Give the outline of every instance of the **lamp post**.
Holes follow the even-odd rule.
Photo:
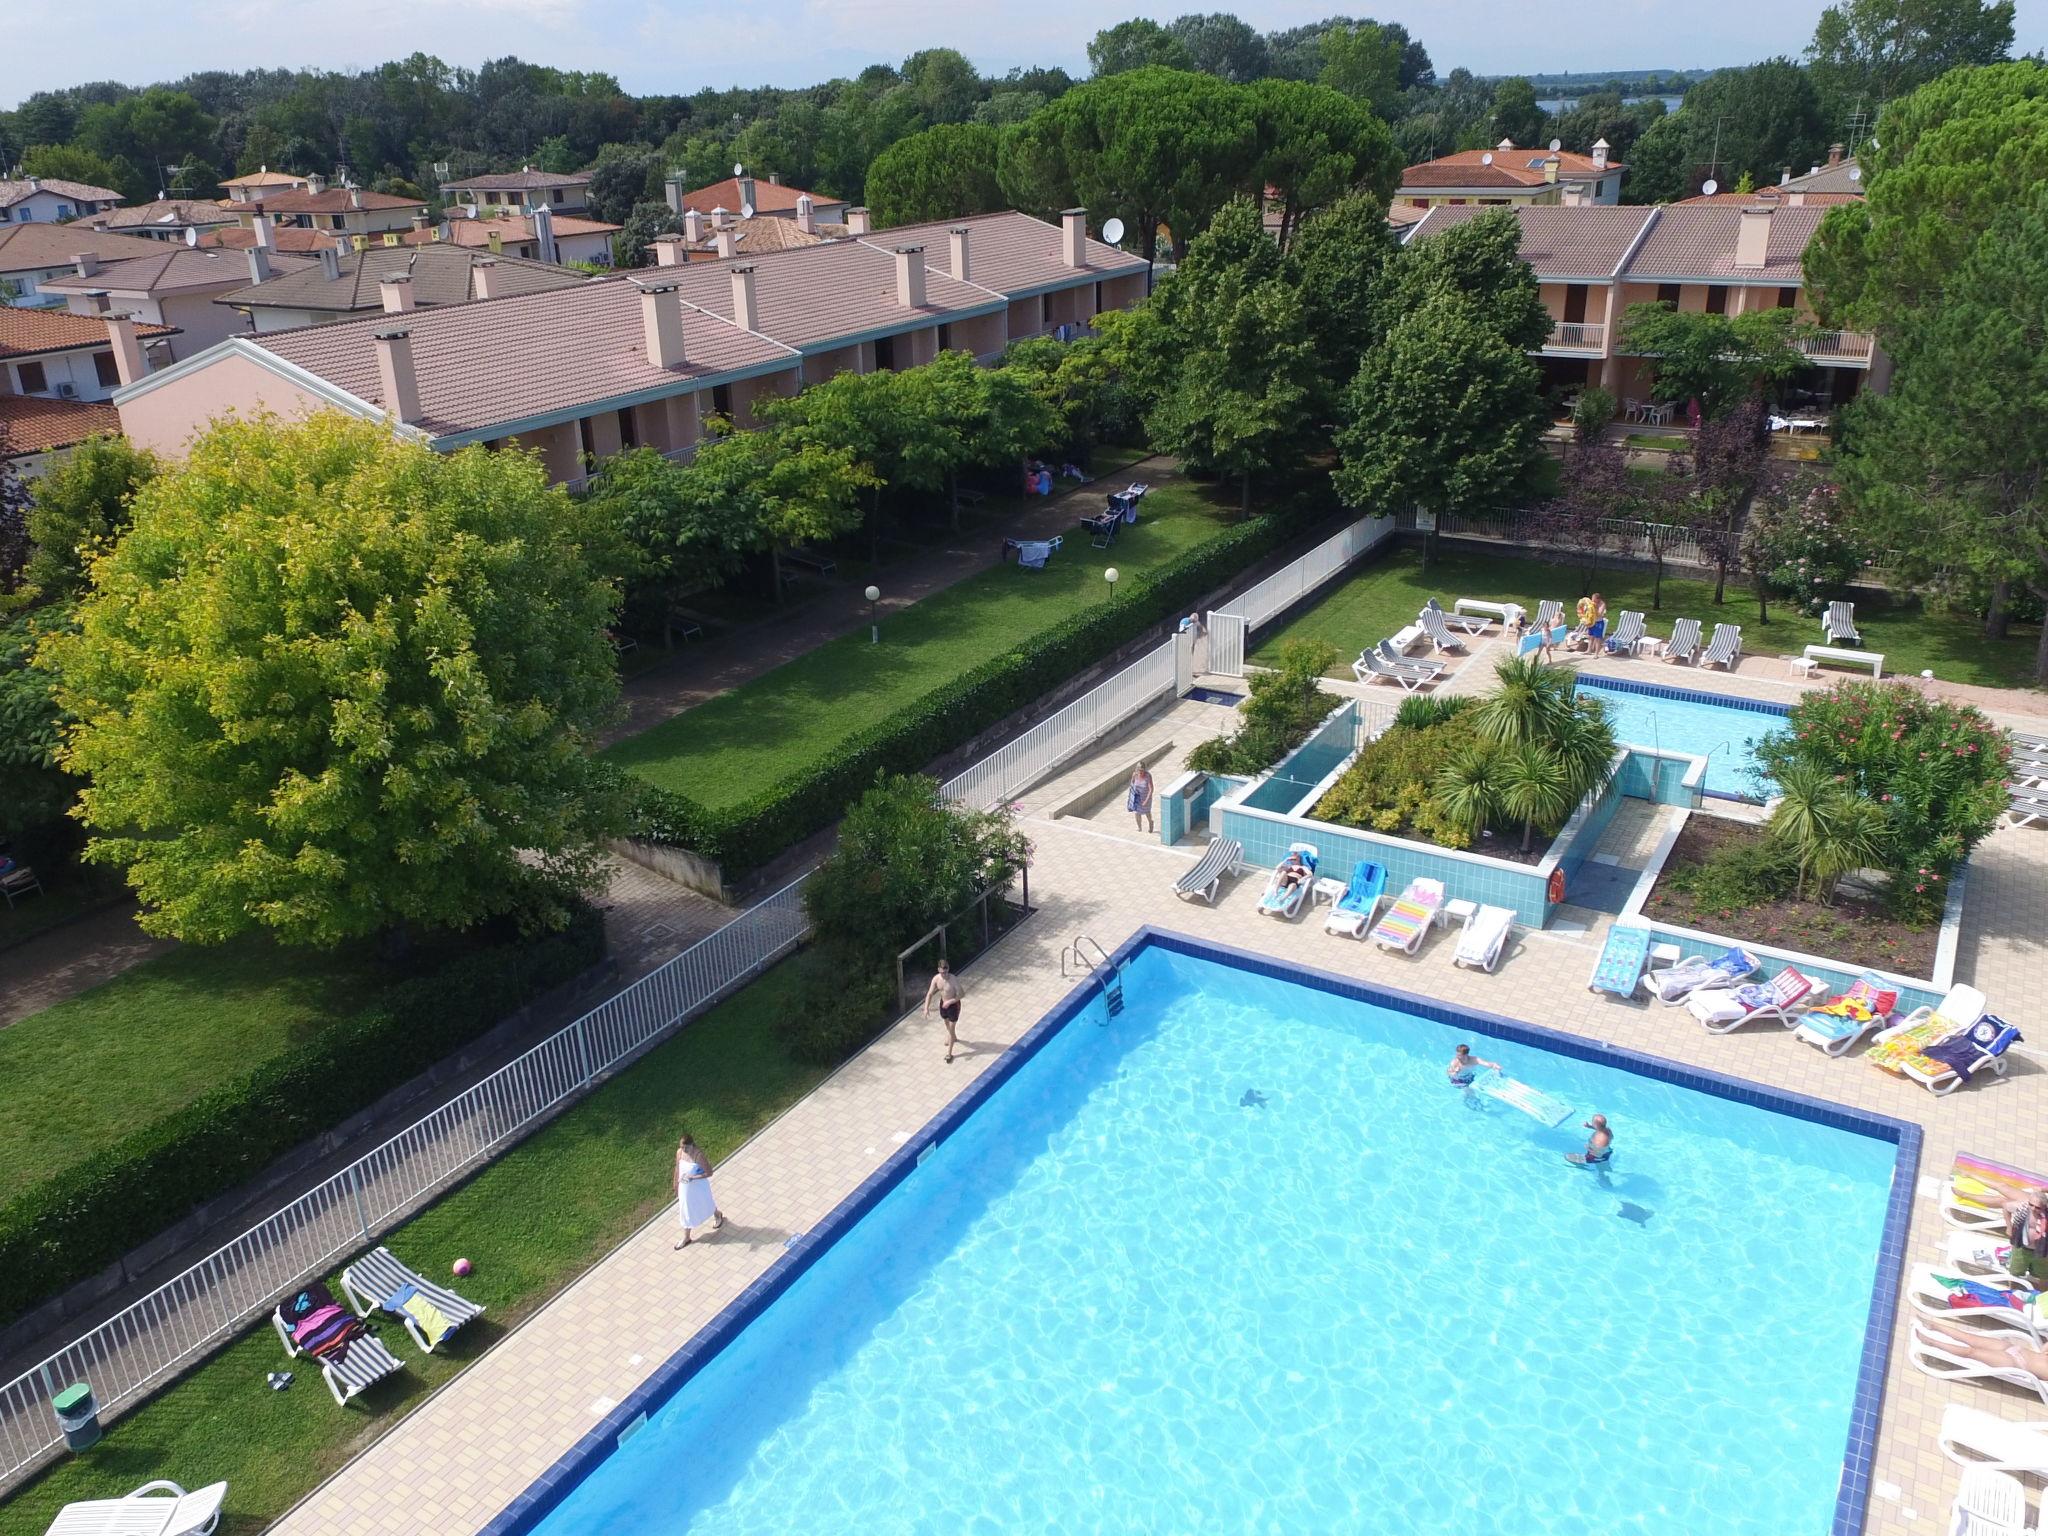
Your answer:
[[[1118,569],[1112,566],[1106,569],[1104,573],[1105,579],[1109,586],[1110,598],[1113,603],[1116,586],[1119,576]]]
[[[878,604],[881,593],[876,585],[868,585],[864,594],[870,605],[871,629],[871,644],[879,644]]]

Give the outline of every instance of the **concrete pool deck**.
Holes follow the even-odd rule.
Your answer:
[[[1147,923],[1918,1123],[1926,1137],[1907,1256],[1935,1260],[1946,1233],[1933,1195],[1958,1150],[2032,1168],[2048,1168],[2048,1058],[2019,1055],[2009,1074],[1942,1099],[1851,1059],[1829,1059],[1777,1029],[1711,1036],[1682,1011],[1592,996],[1584,988],[1611,918],[1574,909],[1580,932],[1517,932],[1495,975],[1452,966],[1453,934],[1439,929],[1412,959],[1323,933],[1320,908],[1286,924],[1256,915],[1262,873],[1240,873],[1213,908],[1177,901],[1171,886],[1196,855],[1192,847],[1169,849],[1078,819],[1051,816],[1079,781],[1133,755],[1133,740],[1169,736],[1185,751],[1176,724],[1151,720],[1022,797],[1021,821],[1036,846],[1031,885],[1038,912],[966,972],[965,1056],[946,1066],[936,1025],[911,1014],[717,1169],[717,1192],[731,1224],[715,1237],[678,1254],[672,1213],[650,1223],[285,1516],[274,1529],[295,1536],[393,1536],[427,1530],[446,1536],[480,1530],[773,1261],[789,1236],[808,1229],[1068,991],[1060,951],[1085,932],[1110,949]],[[1929,1533],[1944,1529],[1959,1473],[1936,1449],[1935,1432],[1944,1405],[1959,1401],[2016,1421],[2040,1417],[2039,1403],[2008,1388],[1936,1382],[1907,1364],[1908,1311],[1895,1329],[1866,1532]],[[2025,1027],[2048,976],[2048,832],[2004,827],[1981,846],[1973,861],[1956,979],[1976,983]],[[1617,822],[1616,847],[1641,839],[1642,826]],[[1692,670],[1659,666],[1644,673],[1694,682]]]

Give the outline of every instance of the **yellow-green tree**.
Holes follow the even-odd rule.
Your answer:
[[[265,929],[287,942],[322,945],[372,933],[400,941],[411,929],[462,928],[507,911],[544,922],[595,875],[601,840],[621,823],[619,792],[587,748],[615,704],[617,681],[604,631],[618,598],[596,570],[587,513],[549,482],[534,456],[469,449],[447,457],[396,439],[382,426],[330,414],[287,426],[273,419],[219,424],[136,496],[126,536],[91,562],[75,630],[48,637],[39,654],[69,715],[62,766],[89,779],[75,812],[93,832],[86,858],[124,867],[152,932],[204,943]]]

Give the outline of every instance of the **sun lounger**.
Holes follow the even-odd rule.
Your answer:
[[[41,895],[45,892],[33,869],[4,856],[0,856],[0,898],[4,898],[10,910],[18,899],[31,894]]]
[[[1988,1002],[1981,990],[1967,984],[1955,984],[1938,1008],[1920,1007],[1898,1023],[1879,1032],[1863,1060],[1886,1071],[1899,1072],[1904,1062],[1919,1055],[1923,1048],[1967,1031],[1983,1018]]]
[[[288,1356],[313,1360],[319,1365],[325,1383],[338,1405],[343,1405],[369,1387],[402,1369],[402,1361],[338,1304],[324,1285],[316,1283],[302,1289],[274,1308],[271,1320]],[[308,1355],[307,1350],[323,1347],[308,1341],[307,1330],[309,1323],[344,1332],[347,1339],[346,1347]]]
[[[1724,1034],[1752,1022],[1776,1022],[1792,1029],[1805,1009],[1824,995],[1826,990],[1794,967],[1787,966],[1767,983],[1746,985],[1730,990],[1697,991],[1686,1000],[1685,1007],[1710,1030]]]
[[[1996,1077],[2005,1075],[2007,1051],[2022,1039],[2019,1030],[1996,1015],[1987,1015],[1967,1031],[1921,1050],[1917,1056],[1909,1056],[1899,1064],[1902,1074],[1938,1095],[1946,1095],[1965,1085],[1978,1070],[1989,1069]]]
[[[1588,989],[1626,998],[1635,995],[1641,976],[1650,941],[1649,930],[1640,927],[1617,925],[1610,929],[1601,954],[1589,979]]]
[[[1673,1006],[1681,1005],[1694,991],[1732,988],[1757,971],[1760,965],[1753,954],[1734,946],[1713,959],[1702,956],[1685,957],[1670,967],[1645,973],[1642,986],[1657,1000]]]
[[[1666,660],[1692,664],[1698,652],[1700,641],[1700,622],[1693,619],[1679,619],[1675,624],[1671,636],[1664,642],[1661,653]]]
[[[2031,788],[2014,788],[2009,791],[2008,813],[2012,816],[2014,825],[2025,826],[2048,823],[2048,791],[2041,791]]]
[[[1953,1352],[1951,1341],[1915,1322],[1907,1354],[1912,1364],[1925,1374],[1946,1381],[1997,1381],[2035,1394],[2048,1404],[2048,1383],[2015,1365],[1993,1366]],[[2027,1470],[2027,1465],[2006,1461],[1999,1448],[1987,1446],[1985,1438],[1972,1434],[1970,1441],[1958,1441],[1958,1445],[1988,1447],[1981,1452],[1985,1463],[2007,1470]],[[1944,1415],[1942,1439],[1943,1452],[1963,1465],[1969,1459],[1954,1453],[1949,1444],[1950,1413],[1973,1411],[1952,1406]],[[2032,1464],[2048,1470],[2048,1439],[2035,1434],[2040,1443],[2038,1451],[2029,1449],[2025,1454],[2039,1458]],[[2015,1426],[1998,1419],[2001,1429],[2045,1429],[2048,1425]],[[2016,1450],[2017,1443],[2003,1450]]]
[[[1915,1265],[1905,1289],[1906,1302],[1919,1314],[1941,1321],[1985,1325],[1991,1331],[2015,1332],[2038,1344],[2043,1340],[2043,1316],[2038,1293],[2019,1289],[2010,1280],[1957,1276],[1932,1264]]]
[[[1558,625],[1563,612],[1563,603],[1557,600],[1543,600],[1539,603],[1533,628],[1539,631],[1549,631]]]
[[[1697,664],[1701,666],[1719,665],[1730,672],[1738,666],[1741,658],[1741,630],[1738,624],[1717,623],[1711,640],[1707,648],[1700,656]]]
[[[1807,1011],[1793,1029],[1794,1036],[1833,1056],[1845,1055],[1866,1033],[1889,1026],[1897,1000],[1897,989],[1887,987],[1874,973],[1864,973],[1843,995]]]
[[[1370,934],[1372,941],[1380,947],[1410,954],[1416,952],[1442,905],[1444,898],[1444,887],[1440,881],[1418,876],[1395,901]]]
[[[1289,854],[1299,854],[1306,871],[1304,878],[1283,884],[1282,873],[1287,866],[1285,858],[1275,868],[1260,899],[1259,910],[1262,914],[1291,919],[1300,909],[1312,886],[1319,856],[1315,846],[1297,841],[1289,846]]]
[[[2038,1422],[2018,1423],[1960,1404],[1949,1404],[1944,1410],[1937,1441],[1942,1451],[1951,1461],[1964,1466],[1982,1465],[1997,1470],[2018,1473],[2048,1473],[2048,1426]],[[2028,1377],[2029,1390],[2042,1390],[2034,1378]]]
[[[2010,1474],[1984,1465],[1965,1468],[1951,1506],[1950,1536],[2037,1536],[2042,1527],[2030,1524],[2026,1486]]]
[[[1325,923],[1326,932],[1361,938],[1372,922],[1384,892],[1385,868],[1374,861],[1362,860],[1355,864],[1346,893],[1334,903]]]
[[[1445,664],[1430,658],[1409,658],[1402,653],[1394,638],[1382,639],[1374,648],[1374,652],[1382,662],[1397,671],[1422,676],[1432,681],[1445,670]]]
[[[1408,693],[1434,682],[1443,669],[1440,664],[1417,664],[1397,665],[1388,661],[1376,652],[1368,649],[1352,665],[1355,679],[1362,684],[1378,677],[1396,682]]]
[[[1418,614],[1418,620],[1435,650],[1462,652],[1466,650],[1465,641],[1449,633],[1444,615],[1440,609],[1425,608]]]
[[[1641,612],[1624,610],[1619,616],[1615,630],[1605,641],[1605,651],[1611,655],[1634,655],[1645,639],[1645,615]]]
[[[1957,1231],[1948,1232],[1944,1248],[1943,1272],[1975,1278],[1989,1278],[1998,1282],[2004,1282],[2008,1275],[2007,1260],[2012,1248],[2003,1231]]]
[[[1186,900],[1198,895],[1208,904],[1213,906],[1223,877],[1237,871],[1243,859],[1243,850],[1240,842],[1234,838],[1215,837],[1209,844],[1197,862],[1176,884],[1176,894]]]
[[[1965,1153],[1957,1153],[1942,1196],[1943,1216],[1949,1225],[1972,1232],[2004,1232],[2007,1221],[2002,1207],[2035,1189],[2048,1187],[2048,1178]]]
[[[423,1351],[430,1353],[452,1333],[485,1311],[484,1307],[430,1281],[381,1246],[341,1271],[341,1288],[358,1315],[366,1318],[378,1307],[401,1319],[406,1329]]]
[[[1490,619],[1483,613],[1469,613],[1444,610],[1436,598],[1433,596],[1426,600],[1425,609],[1439,615],[1448,626],[1467,635],[1477,634],[1486,629]]]
[[[1854,620],[1854,603],[1846,601],[1837,600],[1830,603],[1823,621],[1824,638],[1827,645],[1834,646],[1848,643],[1861,644],[1861,637]]]
[[[1465,921],[1454,957],[1454,965],[1479,969],[1491,973],[1496,967],[1514,923],[1515,913],[1509,908],[1482,904]]]
[[[222,1481],[189,1493],[173,1481],[157,1480],[144,1484],[121,1498],[78,1501],[67,1504],[48,1528],[45,1536],[208,1536],[216,1530],[228,1485]]]

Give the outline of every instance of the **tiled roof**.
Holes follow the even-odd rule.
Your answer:
[[[161,248],[155,241],[94,230],[80,225],[34,222],[0,228],[0,272],[18,272],[69,266],[79,253],[90,253],[106,260],[149,255]]]
[[[1746,206],[1751,204],[1786,206],[1816,206],[1823,207],[1865,201],[1861,193],[1815,193],[1798,191],[1799,202],[1795,204],[1785,193],[1785,187],[1764,187],[1753,193],[1725,192],[1699,195],[1681,200],[1679,206],[1716,205]]]
[[[774,217],[759,217],[749,220],[740,220],[733,227],[737,256],[757,256],[798,249],[823,243],[827,236],[821,233],[808,234],[799,228],[794,220]],[[699,259],[708,253],[715,256],[717,245],[715,234],[711,234],[686,247]]]
[[[289,189],[270,194],[241,206],[258,207],[271,214],[341,214],[356,211],[384,211],[427,207],[424,201],[356,188],[330,188],[317,193]]]
[[[752,200],[757,213],[795,213],[799,196],[810,196],[815,208],[845,205],[844,200],[814,193],[789,185],[773,183],[764,178],[753,178]],[[727,178],[684,194],[682,205],[707,215],[721,207],[730,213],[739,214],[744,200],[738,178]]]
[[[478,261],[492,259],[490,254],[444,243],[417,247],[376,245],[339,257],[340,277],[329,280],[319,261],[304,262],[297,270],[222,295],[219,302],[238,307],[264,307],[349,313],[382,309],[380,283],[386,276],[409,275],[415,306],[432,307],[466,303],[475,298],[474,267]],[[496,258],[500,295],[580,286],[589,280],[583,273],[558,266],[506,256]]]
[[[1545,185],[1544,164],[1553,152],[1543,148],[1496,147],[1492,149],[1461,151],[1408,167],[1402,173],[1401,187],[1529,187]],[[1597,165],[1591,157],[1558,150],[1559,181],[1593,180],[1624,168],[1622,161],[1610,161],[1604,166]]]
[[[977,285],[1001,291],[1011,296],[1084,280],[1146,271],[1145,260],[1091,238],[1085,244],[1086,269],[1069,268],[1061,258],[1062,230],[1056,225],[1019,212],[1007,211],[952,220],[894,227],[862,237],[865,243],[885,249],[908,243],[924,244],[927,265],[943,269],[950,265],[948,230],[957,227],[969,228],[970,279]]]
[[[562,175],[524,168],[519,171],[488,174],[439,184],[442,191],[476,190],[539,190],[588,186],[590,178],[586,175]]]
[[[66,311],[0,306],[0,357],[14,357],[72,350],[94,346],[111,347],[111,341],[104,321],[98,317],[75,315]],[[178,334],[178,327],[137,323],[135,330],[138,337],[149,338]]]
[[[229,208],[211,200],[161,198],[154,201],[130,207],[118,208],[91,215],[79,222],[88,227],[117,232],[125,232],[156,228],[181,229],[187,226],[207,227],[236,222],[236,214]]]
[[[260,171],[223,180],[220,185],[227,187],[282,187],[287,188],[306,184],[306,177],[268,171],[267,167]]]
[[[1570,206],[1550,205],[1497,208],[1469,205],[1432,207],[1407,237],[1412,241],[1425,239],[1484,214],[1507,212],[1517,219],[1521,229],[1520,254],[1541,278],[1611,278],[1657,211],[1651,208],[1602,205]]]
[[[1702,281],[1744,279],[1762,282],[1801,283],[1803,254],[1827,210],[1816,206],[1780,207],[1771,212],[1765,264],[1761,267],[1737,267],[1734,260],[1743,208],[1719,204],[1670,206],[1657,210],[1657,221],[1629,265],[1627,276],[1635,281],[1682,280]]]
[[[284,225],[272,229],[272,246],[275,251],[290,253],[314,253],[337,246],[337,232],[305,229]],[[202,232],[199,243],[201,248],[213,247],[246,250],[257,244],[254,230],[241,226],[231,227],[223,226]]]
[[[1781,185],[1781,190],[1800,190],[1812,193],[1816,192],[1861,194],[1864,190],[1860,166],[1854,158],[1846,158],[1832,165],[1824,165],[1812,168],[1805,175],[1794,175]]]
[[[157,294],[246,282],[249,274],[247,257],[239,252],[187,248],[181,243],[150,242],[159,248],[154,254],[105,263],[91,277],[74,274],[42,281],[38,286],[44,292],[83,293],[99,290],[120,294]],[[293,271],[308,264],[309,257],[280,255],[275,258],[280,272]]]
[[[590,281],[571,289],[395,316],[378,315],[322,326],[237,339],[232,345],[259,347],[374,405],[383,406],[374,335],[398,323],[410,331],[412,355],[425,418],[419,426],[436,435],[496,427],[712,375],[794,360],[788,349],[686,307],[683,318],[687,362],[673,370],[658,369],[646,361],[641,290],[633,281],[617,277]]]
[[[121,425],[117,409],[110,401],[91,402],[0,394],[0,456],[19,457],[73,446],[94,434],[120,435]]]
[[[1396,203],[1389,206],[1386,221],[1397,230],[1419,223],[1430,210],[1414,208],[1403,204]]]
[[[57,178],[0,180],[0,207],[10,207],[39,192],[45,192],[83,202],[120,202],[123,194],[114,190]]]
[[[403,238],[408,245],[447,243],[465,247],[488,247],[492,233],[499,234],[502,244],[534,240],[533,221],[529,215],[521,214],[513,217],[488,216],[483,218],[453,217],[446,220],[447,238],[441,241],[438,230],[404,231]],[[559,238],[600,233],[616,234],[622,226],[601,221],[550,212],[550,220],[555,236]]]

